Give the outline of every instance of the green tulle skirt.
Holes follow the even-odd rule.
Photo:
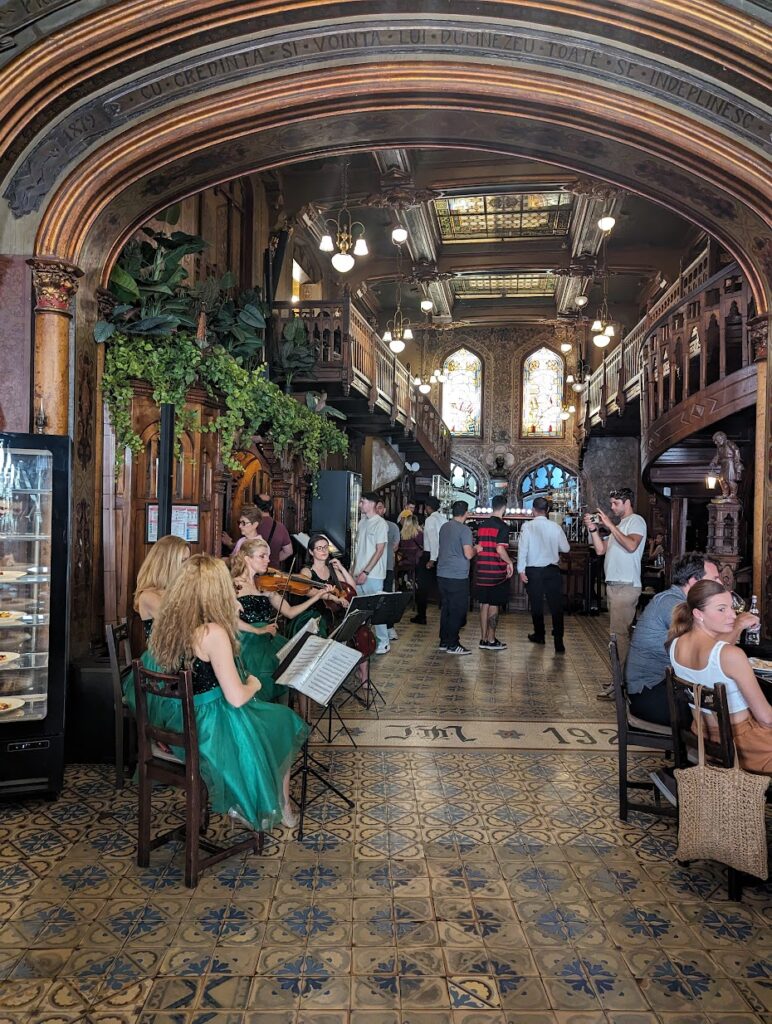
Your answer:
[[[255,699],[238,708],[229,704],[219,686],[194,696],[201,772],[209,791],[210,806],[215,812],[227,814],[231,809],[257,830],[270,830],[281,822],[284,802],[283,780],[307,737],[308,725],[288,707]],[[182,730],[182,708],[179,700],[148,695],[148,714],[154,725],[175,731]],[[146,651],[141,660],[152,672],[160,669]],[[132,684],[125,694],[133,709],[135,701]],[[173,753],[183,758],[183,751],[175,748]]]
[[[257,697],[266,702],[272,702],[281,699],[287,692],[287,687],[274,682],[274,675],[278,666],[278,653],[286,642],[286,638],[267,634],[258,635],[247,631],[239,631],[240,649],[239,661],[244,670],[244,674],[253,674],[259,679],[262,685]],[[261,626],[260,622],[254,625]]]

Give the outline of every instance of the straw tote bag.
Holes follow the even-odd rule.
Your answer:
[[[728,769],[705,764],[702,712],[697,714],[698,764],[693,767],[676,770],[679,815],[677,861],[714,860],[763,880],[768,878],[767,846],[765,818],[765,795],[770,779],[764,776],[747,773],[739,767],[736,751],[734,767]],[[695,707],[700,709],[702,686],[695,686]]]

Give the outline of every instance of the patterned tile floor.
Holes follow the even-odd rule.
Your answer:
[[[727,902],[723,873],[713,865],[677,866],[673,824],[638,815],[625,825],[616,818],[615,757],[609,753],[329,748],[321,752],[333,779],[355,799],[354,811],[327,797],[313,803],[302,844],[278,831],[263,856],[225,862],[204,875],[193,893],[182,884],[179,850],[159,849],[147,870],[134,865],[135,791],[114,792],[106,766],[72,766],[61,799],[0,807],[0,1024],[77,1021],[125,1024],[597,1024],[743,1024],[772,1020],[772,887],[748,888],[741,905]],[[603,624],[571,619],[570,642],[585,652],[582,679],[575,674],[576,658],[554,673],[549,651],[527,652],[528,673],[550,679],[548,712],[583,691],[588,706],[595,681],[607,671],[596,643]],[[385,678],[389,660],[413,663],[418,677],[437,669],[437,686],[448,689],[461,674],[474,683],[474,658],[439,666],[425,639],[409,627],[378,670]],[[512,644],[503,669],[515,677],[525,619],[511,616],[501,630]],[[154,825],[177,820],[180,806],[176,793],[157,791]],[[657,759],[640,754],[635,769],[643,774]],[[226,823],[216,818],[215,830],[227,836]],[[395,670],[393,686],[406,691]],[[427,699],[431,716],[438,698]]]

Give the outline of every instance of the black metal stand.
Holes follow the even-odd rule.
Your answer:
[[[376,701],[380,700],[385,708],[386,705],[385,698],[371,678],[370,667],[371,658],[369,655],[366,660],[366,679],[361,679],[355,687],[346,691],[347,695],[340,706],[344,708],[350,699],[354,699],[367,710],[375,709],[376,718],[380,717]],[[359,692],[363,690],[363,695]]]
[[[297,802],[299,809],[299,818],[297,838],[302,841],[304,831],[305,816],[307,807],[327,791],[331,792],[344,802],[349,809],[354,808],[354,803],[347,797],[323,774],[327,769],[310,754],[308,748],[309,742],[307,738],[302,749],[302,759],[301,764],[292,774],[293,778],[300,774],[301,780],[301,791],[300,798]],[[309,775],[321,782],[323,788],[309,800],[308,795],[308,779]]]
[[[331,745],[339,735],[344,734],[353,747],[357,746],[354,738],[341,717],[338,709],[334,707],[331,700],[312,723],[309,718],[307,709],[306,716],[309,726],[309,732],[302,749],[302,758],[300,766],[293,771],[291,778],[301,777],[301,791],[299,800],[295,801],[299,809],[298,840],[303,839],[306,810],[308,806],[323,795],[325,791],[329,791],[342,800],[347,807],[354,808],[354,803],[347,797],[331,782],[326,774],[327,768],[309,752],[309,741],[314,732],[318,732],[327,745]],[[310,775],[322,784],[320,791],[309,799],[308,794],[308,779]],[[333,716],[337,719],[338,727],[333,734]],[[326,730],[321,723],[326,723]]]

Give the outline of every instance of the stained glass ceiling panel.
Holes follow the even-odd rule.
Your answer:
[[[554,274],[543,272],[532,272],[530,273],[504,273],[465,275],[451,280],[451,286],[456,296],[461,299],[490,298],[509,298],[543,296],[548,297],[554,294],[556,278]]]
[[[450,197],[433,200],[443,241],[507,240],[519,238],[558,236],[568,234],[573,195],[560,191]]]

